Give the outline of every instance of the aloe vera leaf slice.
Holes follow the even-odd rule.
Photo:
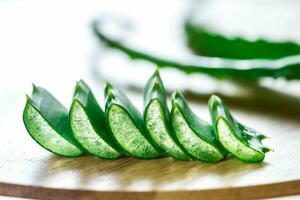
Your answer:
[[[172,129],[170,118],[170,114],[168,109],[166,100],[164,86],[162,81],[160,77],[158,68],[146,84],[144,92],[144,120],[149,134],[152,139],[166,155],[178,160],[191,160],[191,157],[187,154],[178,141]]]
[[[74,136],[79,143],[90,153],[101,158],[108,159],[114,159],[122,156],[117,145],[111,138],[109,134],[109,130],[106,123],[105,114],[97,102],[91,90],[87,84],[81,79],[76,85],[76,86],[70,111],[70,124],[74,134]]]
[[[108,123],[108,125],[112,133],[113,137],[122,148],[128,155],[139,158],[144,159],[150,159],[159,157],[161,154],[153,145],[148,137],[142,116],[125,95],[114,87],[111,84],[107,83],[105,89],[106,104],[105,109],[106,116]]]
[[[172,95],[172,109],[171,114],[172,124],[179,142],[180,142],[189,154],[195,159],[208,162],[218,162],[224,158],[224,152],[218,142],[211,126],[207,123],[198,118],[191,110],[187,104],[182,94],[177,91]]]
[[[234,156],[243,161],[248,162],[262,162],[264,159],[266,151],[267,152],[271,150],[260,143],[266,136],[240,123],[233,118],[230,112],[221,99],[213,94],[209,100],[209,109],[211,116],[213,125],[218,138],[223,147]]]
[[[33,86],[33,90],[31,98],[27,95],[27,100],[25,108],[23,114],[23,120],[26,128],[30,136],[41,146],[47,150],[55,154],[62,156],[71,157],[75,157],[81,155],[84,151],[78,143],[73,136],[69,123],[68,111],[61,103],[46,90],[40,87]]]

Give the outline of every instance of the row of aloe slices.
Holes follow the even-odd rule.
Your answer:
[[[141,114],[123,93],[107,82],[105,89],[106,104],[104,112],[99,105],[91,90],[85,82],[81,80],[76,85],[72,104],[69,112],[62,104],[43,88],[34,86],[32,96],[28,96],[23,115],[24,124],[32,138],[44,148],[58,155],[70,157],[75,157],[85,154],[91,154],[104,159],[114,159],[124,156],[130,156],[142,159],[152,159],[165,156],[180,160],[199,160],[207,162],[217,162],[222,160],[229,154],[245,162],[262,162],[269,149],[262,145],[261,140],[267,137],[236,121],[232,116],[227,108],[219,97],[212,96],[209,101],[209,107],[213,126],[197,117],[187,104],[185,99],[181,93],[177,91],[172,95],[172,106],[171,113],[168,109],[164,86],[157,69],[147,83],[144,92],[144,115]]]

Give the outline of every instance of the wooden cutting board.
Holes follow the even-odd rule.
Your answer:
[[[234,159],[228,160],[214,164],[195,161],[188,162],[176,161],[166,158],[151,160],[138,160],[131,158],[127,158],[116,160],[103,160],[90,156],[75,158],[64,158],[53,155],[40,147],[27,134],[21,119],[25,99],[23,92],[7,93],[1,103],[0,126],[2,136],[0,142],[1,149],[0,154],[0,195],[5,195],[32,198],[53,199],[158,199],[231,199],[260,198],[300,194],[300,128],[298,111],[300,101],[295,101],[295,98],[284,96],[277,96],[277,100],[266,102],[262,101],[263,96],[276,99],[276,95],[255,89],[255,96],[239,100],[239,104],[234,103],[234,98],[227,97],[225,99],[233,110],[234,115],[243,122],[265,133],[272,138],[264,143],[273,148],[274,152],[268,153],[264,162],[260,164],[246,164]],[[194,98],[190,94],[189,99],[194,110],[204,119],[209,120],[206,104],[201,97]],[[141,105],[142,99],[141,92],[137,93],[130,90],[125,91],[137,105]],[[261,103],[255,101],[251,103],[251,98],[258,99]],[[265,104],[265,110],[261,104]],[[275,110],[270,110],[271,106]]]

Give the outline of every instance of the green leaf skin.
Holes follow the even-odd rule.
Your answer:
[[[224,157],[223,149],[221,147],[217,139],[211,126],[207,123],[198,118],[191,110],[186,103],[184,98],[182,94],[177,91],[172,95],[172,109],[171,114],[172,124],[176,134],[178,140],[190,155],[195,159],[207,162],[216,162],[221,161]]]
[[[152,139],[157,145],[163,151],[165,155],[169,156],[177,160],[191,160],[191,158],[185,151],[182,146],[178,141],[172,129],[170,118],[170,114],[167,105],[166,98],[163,83],[160,77],[158,69],[155,72],[148,81],[145,87],[144,92],[144,120],[149,134]]]
[[[33,90],[31,98],[27,96],[27,100],[25,108],[23,114],[23,120],[26,128],[31,137],[40,145],[47,150],[60,156],[73,157],[79,156],[83,154],[84,150],[78,142],[74,139],[69,123],[68,111],[62,104],[47,91],[40,87],[33,86]]]
[[[256,59],[258,60],[243,60],[231,59],[217,58],[201,57],[196,61],[198,63],[186,61],[173,60],[156,56],[121,42],[117,39],[105,33],[105,29],[102,23],[113,23],[108,20],[104,21],[94,21],[92,25],[93,30],[97,38],[107,46],[118,50],[124,53],[133,59],[145,60],[153,63],[162,68],[174,68],[188,74],[201,73],[209,75],[218,78],[231,78],[245,80],[254,80],[259,78],[268,77],[277,78],[281,77],[288,80],[295,79],[300,79],[300,56],[291,56],[280,59],[272,60]]]
[[[259,39],[255,41],[251,41],[240,37],[233,38],[213,32],[205,27],[201,27],[201,25],[197,24],[190,19],[188,19],[185,24],[185,31],[188,45],[197,53],[207,56],[227,58],[238,59],[277,59],[288,56],[300,54],[300,45],[296,43],[290,42],[272,42],[265,39]]]
[[[101,108],[97,102],[91,90],[88,86],[84,81],[80,80],[76,85],[76,86],[70,111],[70,124],[74,134],[75,139],[90,153],[101,158],[108,159],[115,159],[121,156],[121,151],[119,147],[111,138],[107,125],[105,115]]]
[[[150,138],[147,133],[142,116],[139,112],[124,94],[108,83],[107,82],[105,89],[106,104],[105,109],[106,116],[108,124],[113,136],[117,142],[128,155],[142,159],[151,159],[156,158],[161,156],[161,154],[154,146]]]
[[[219,141],[226,150],[239,159],[245,162],[255,162],[253,163],[262,162],[264,159],[265,155],[270,149],[262,145],[261,140],[267,137],[263,135],[250,128],[245,126],[234,119],[228,109],[220,98],[214,95],[209,99],[209,109],[211,116],[213,125]]]

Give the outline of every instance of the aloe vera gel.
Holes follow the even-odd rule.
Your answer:
[[[222,150],[217,141],[211,126],[207,123],[198,118],[190,109],[186,103],[184,97],[178,92],[174,92],[172,99],[172,123],[177,137],[179,141],[192,157],[198,160],[209,162],[217,162],[223,159],[224,156]]]
[[[166,101],[165,93],[163,84],[157,69],[148,81],[145,87],[144,94],[144,116],[146,127],[152,139],[166,155],[178,160],[191,160],[191,157],[186,153],[177,139],[173,130],[171,126],[169,112]]]
[[[49,92],[42,88],[34,86],[33,88],[32,97],[27,96],[27,100],[25,108],[23,114],[23,120],[26,128],[31,137],[39,144],[44,148],[54,153],[62,156],[73,157],[81,155],[83,152],[79,145],[73,137],[68,121],[68,113],[65,107],[56,100]]]
[[[104,113],[98,104],[93,94],[90,89],[85,82],[81,80],[77,84],[75,90],[73,101],[70,111],[70,124],[74,134],[74,136],[78,141],[87,151],[96,156],[107,159],[112,159],[120,157],[121,153],[116,149],[117,145],[110,139],[109,135],[109,131],[105,121],[105,115]]]
[[[265,138],[265,136],[261,134],[250,128],[243,125],[234,119],[228,109],[220,98],[216,96],[212,96],[209,101],[209,109],[211,114],[212,120],[213,125],[219,141],[222,145],[229,153],[243,161],[248,162],[262,162],[265,156],[265,154],[270,149],[262,145],[261,140]]]
[[[106,103],[106,113],[108,124],[111,130],[113,136],[118,143],[128,154],[142,159],[146,159],[155,158],[161,155],[154,147],[153,144],[151,144],[149,139],[146,134],[146,131],[142,117],[138,110],[135,108],[126,96],[111,85],[107,84],[105,89]]]

